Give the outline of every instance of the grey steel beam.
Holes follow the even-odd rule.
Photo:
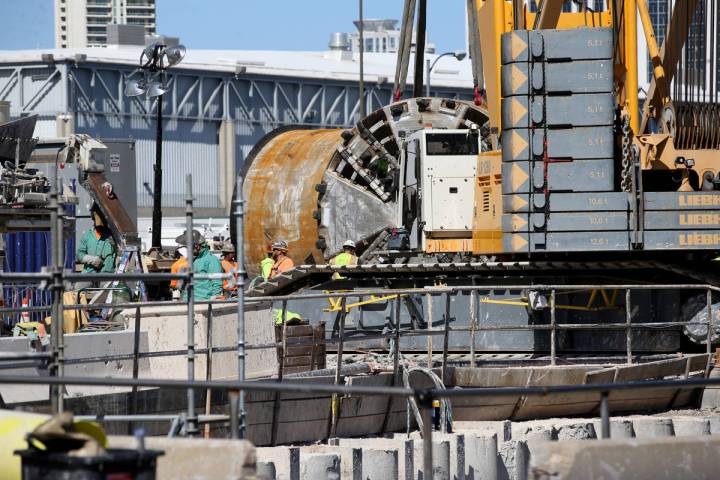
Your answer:
[[[572,213],[520,213],[504,214],[502,218],[502,232],[532,232],[536,231],[559,232],[582,231],[628,231],[628,220],[629,216],[627,212],[574,212]]]
[[[527,95],[544,93],[613,93],[613,64],[611,60],[596,60],[594,61],[580,61],[564,63],[515,63],[501,66],[501,89],[503,97],[518,95]]]
[[[582,94],[555,96],[515,96],[502,99],[501,104],[502,125],[504,130],[517,128],[560,127],[581,127],[614,125],[615,99],[613,95],[608,93],[600,94]]]
[[[630,194],[621,192],[566,193],[550,192],[547,196],[543,193],[527,193],[502,195],[503,212],[514,213],[537,211],[564,212],[589,211],[629,211]]]
[[[646,211],[659,210],[706,210],[720,209],[720,192],[644,192],[644,208]]]
[[[515,30],[503,34],[501,40],[501,61],[503,65],[518,62],[597,60],[609,60],[613,58],[613,32],[611,28],[576,28],[572,29],[549,30],[539,31]]]
[[[613,128],[609,126],[585,127],[554,129],[514,129],[503,132],[502,143],[502,158],[504,162],[530,160],[547,158],[551,160],[572,159],[607,159],[614,162],[614,139]]]
[[[610,159],[605,160],[576,160],[568,162],[552,162],[545,164],[541,162],[507,162],[502,164],[502,175],[503,179],[502,190],[503,194],[525,193],[546,190],[550,191],[591,192],[608,192],[614,190],[614,162]]]
[[[720,229],[720,210],[703,210],[701,211],[646,211],[644,215],[643,220],[645,230],[690,230],[713,229]]]
[[[509,233],[503,234],[503,251],[516,253],[523,252],[575,252],[598,251],[622,251],[629,250],[629,232],[599,231],[595,232],[525,233]]]
[[[675,250],[679,249],[688,250],[717,250],[720,246],[720,229],[712,230],[649,230],[645,232],[645,237],[644,250]]]

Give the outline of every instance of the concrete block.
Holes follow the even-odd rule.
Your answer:
[[[709,409],[716,408],[720,407],[720,386],[709,386],[705,387],[702,394],[701,407],[703,409]],[[710,378],[716,377],[720,377],[720,368],[712,368],[709,374]]]
[[[334,454],[339,456],[340,460],[340,469],[342,478],[352,478],[355,471],[360,471],[362,462],[362,452],[361,448],[352,447],[346,444],[340,446],[338,439],[337,445],[311,445],[300,447],[301,459],[304,455],[313,454]]]
[[[711,436],[712,435],[720,435],[720,416],[710,416],[705,418],[709,419],[708,420],[710,427]]]
[[[186,438],[146,437],[145,442],[146,448],[165,451],[164,455],[158,458],[156,477],[159,480],[186,478],[191,474],[193,479],[201,480],[205,479],[210,480],[221,478],[252,478],[256,472],[256,449],[249,441],[216,439]],[[136,438],[130,436],[108,436],[108,443],[111,448],[137,448]]]
[[[433,442],[444,441],[449,441],[450,457],[450,472],[451,478],[461,478],[461,472],[465,470],[465,461],[466,457],[465,446],[465,433],[449,433],[433,432]],[[422,449],[422,440],[420,432],[412,432],[411,436],[416,442],[416,449],[419,444]],[[421,470],[422,465],[415,464]],[[397,435],[401,437],[402,435]]]
[[[509,420],[504,420],[500,421],[453,421],[453,430],[458,433],[469,433],[481,435],[496,434],[498,442],[508,441],[512,439],[513,422]]]
[[[397,480],[399,475],[398,468],[398,450],[373,449],[368,448],[362,450],[362,457],[361,476],[362,480]]]
[[[299,480],[300,463],[300,449],[297,447],[278,446],[280,447],[262,447],[256,448],[257,462],[272,463],[275,469],[275,473],[277,480]]]
[[[554,426],[555,425],[545,424],[518,423],[515,428],[513,428],[512,438],[517,440],[534,441],[550,441],[557,438],[557,432]]]
[[[465,434],[465,480],[497,480],[497,474],[498,451],[497,442],[497,435],[493,433],[490,435],[485,435]]]
[[[433,470],[431,475],[427,475],[424,471],[424,457],[423,453],[424,445],[424,440],[414,442],[414,453],[415,477],[419,480],[451,480],[450,453],[450,440],[433,440],[432,444]]]
[[[260,462],[258,461],[256,465],[256,478],[259,480],[276,480],[277,476],[275,466],[273,462]]]
[[[525,480],[529,477],[527,476],[530,457],[530,452],[526,442],[522,440],[511,440],[500,444],[498,448],[497,480]]]
[[[709,419],[702,417],[673,417],[673,427],[676,436],[697,436],[710,435],[711,433]]]
[[[520,423],[514,423],[512,437],[515,440],[521,440],[526,442],[529,454],[531,455],[537,445],[549,441],[555,440],[557,437],[557,431],[554,425],[547,422],[538,423],[532,422],[524,422]]]
[[[670,418],[654,417],[646,417],[633,419],[633,427],[637,438],[653,438],[670,436],[674,436],[673,422]]]
[[[720,451],[720,437],[704,436],[700,437],[673,437],[615,440],[600,440],[593,442],[546,442],[544,448],[533,455],[530,471],[531,478],[560,480],[573,479],[646,479],[661,480],[684,479],[715,479],[718,475],[718,455]]]
[[[301,455],[300,464],[300,480],[340,480],[340,458],[337,454],[319,453],[317,454],[309,454]]]
[[[633,438],[635,435],[633,427],[633,423],[631,420],[623,418],[618,418],[614,419],[610,418],[610,438],[612,439]],[[601,439],[602,437],[602,430],[601,419],[597,418],[592,420],[596,435],[596,438]]]
[[[557,432],[557,440],[580,440],[597,438],[595,429],[592,422],[582,422],[559,426]]]
[[[397,452],[398,460],[398,475],[400,480],[414,480],[415,476],[414,457],[414,447],[415,441],[404,436],[397,436],[394,438],[341,438],[337,440],[340,447],[388,450]]]

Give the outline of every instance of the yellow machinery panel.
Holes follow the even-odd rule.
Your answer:
[[[472,239],[472,254],[487,254],[502,253],[502,228],[501,224],[502,214],[502,202],[501,191],[502,187],[501,166],[501,151],[482,152],[478,157],[478,161]]]

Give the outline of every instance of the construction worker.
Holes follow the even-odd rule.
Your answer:
[[[236,257],[236,253],[233,245],[229,242],[225,242],[221,250],[222,256],[221,266],[226,274],[234,274],[234,279],[225,279],[223,283],[223,289],[227,297],[233,295],[237,292],[237,276],[238,265]]]
[[[111,273],[115,271],[115,264],[117,255],[115,242],[98,207],[95,204],[91,209],[91,215],[93,220],[94,226],[86,231],[81,238],[78,246],[76,250],[76,262],[84,264],[83,273]]]
[[[187,255],[187,247],[183,246],[180,246],[175,253],[176,260],[171,267],[171,273],[177,274],[186,272],[188,268]],[[183,287],[183,280],[171,280],[170,287],[173,291],[173,298],[180,298],[180,293]]]
[[[353,240],[346,240],[343,245],[343,252],[339,254],[329,261],[331,265],[342,266],[353,266],[358,265],[358,257],[355,255],[356,245]],[[333,279],[341,279],[346,278],[337,273],[333,273]]]
[[[269,277],[274,263],[272,246],[268,245],[266,252],[266,256],[260,263],[261,275],[263,280],[267,280]]]
[[[223,270],[219,259],[215,256],[211,254],[207,242],[200,232],[196,230],[192,230],[193,273],[198,274],[203,274],[222,273]],[[220,279],[195,279],[193,287],[193,298],[196,300],[209,300],[217,297],[222,296],[222,283]],[[176,238],[177,243],[185,242],[186,238],[186,231],[182,235]],[[182,298],[186,298],[185,292]]]
[[[282,240],[279,240],[272,243],[271,247],[272,251],[273,264],[268,279],[272,279],[278,275],[294,268],[294,263],[288,255],[288,246],[286,241]]]

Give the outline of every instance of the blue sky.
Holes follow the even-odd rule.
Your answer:
[[[333,31],[349,31],[353,29],[352,20],[357,18],[358,0],[157,0],[158,33],[181,37],[181,41],[190,48],[217,49],[322,50],[326,48],[329,36]],[[3,13],[3,27],[0,31],[0,50],[17,49],[52,48],[54,44],[53,19],[53,0],[0,0]],[[428,26],[430,41],[436,44],[439,53],[464,48],[464,0],[428,0]],[[364,0],[364,14],[366,18],[401,18],[403,0]]]

